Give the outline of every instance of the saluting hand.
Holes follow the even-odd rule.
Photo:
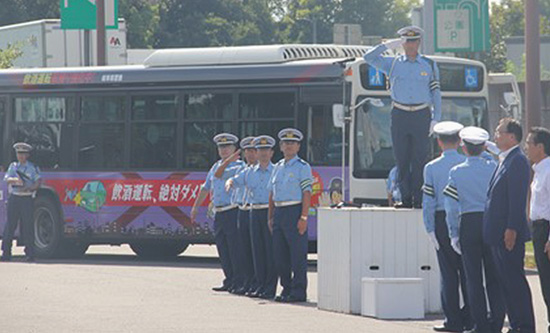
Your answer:
[[[228,157],[228,161],[231,162],[229,163],[237,161],[240,157],[241,150],[239,148],[238,150],[233,153],[233,154]]]
[[[550,240],[546,242],[544,251],[547,255],[549,262],[550,260]]]
[[[512,251],[515,245],[517,233],[515,230],[511,229],[506,229],[504,236],[504,240],[505,246],[508,251]]]

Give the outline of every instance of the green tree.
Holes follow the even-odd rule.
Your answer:
[[[0,49],[0,68],[5,69],[5,68],[9,68],[13,66],[13,62],[22,55],[22,51],[21,50],[22,46],[21,43],[15,43],[17,44],[12,44],[8,45],[5,49]]]
[[[119,17],[125,18],[127,25],[127,34],[128,46],[131,48],[152,48],[155,41],[155,35],[157,31],[159,23],[159,6],[153,4],[147,0],[119,0]]]

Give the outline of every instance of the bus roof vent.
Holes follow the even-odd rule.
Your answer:
[[[196,66],[217,65],[232,65],[255,64],[280,63],[299,60],[313,59],[334,58],[362,57],[364,53],[368,50],[368,46],[328,45],[315,44],[309,45],[274,45],[252,46],[224,47],[198,48],[171,49],[157,50],[143,62],[146,67]]]

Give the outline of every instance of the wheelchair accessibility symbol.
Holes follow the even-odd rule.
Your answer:
[[[475,67],[466,67],[465,70],[465,87],[468,88],[477,88],[479,83],[478,82],[478,73]]]

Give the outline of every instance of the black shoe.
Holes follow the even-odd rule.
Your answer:
[[[276,297],[275,296],[274,294],[263,293],[259,295],[259,298],[266,300],[272,300]]]
[[[226,292],[230,290],[230,287],[228,286],[223,286],[219,287],[213,287],[212,290],[218,292]]]
[[[237,295],[245,295],[247,291],[247,289],[243,287],[242,288],[238,288],[233,290],[232,293],[232,294]]]
[[[12,260],[12,256],[10,255],[3,255],[0,257],[0,261],[5,262],[10,262]]]
[[[304,297],[298,297],[291,295],[287,297],[284,302],[287,303],[297,303],[306,302],[306,298]]]
[[[249,298],[250,297],[255,298],[259,298],[263,293],[263,291],[259,289],[254,291],[250,294]]]
[[[289,296],[279,295],[274,298],[275,303],[276,302],[278,302],[285,303],[288,297]]]
[[[463,329],[461,328],[456,328],[447,326],[444,324],[442,325],[433,327],[433,330],[437,332],[463,332]]]

